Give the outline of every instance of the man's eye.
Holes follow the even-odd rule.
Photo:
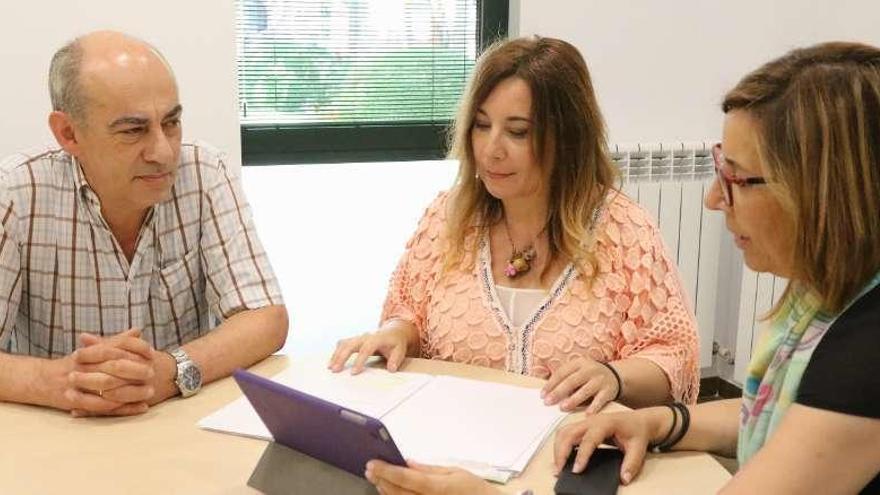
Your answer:
[[[177,127],[180,125],[181,121],[178,117],[177,119],[168,120],[163,123],[163,126],[168,127]]]
[[[141,127],[136,127],[132,128],[124,129],[120,131],[122,134],[131,135],[137,135],[142,133],[144,129]]]

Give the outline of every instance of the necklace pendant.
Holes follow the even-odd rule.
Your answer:
[[[518,273],[516,269],[511,262],[508,262],[508,263],[504,271],[505,275],[509,278],[513,278],[517,276]]]
[[[505,274],[510,278],[514,278],[520,274],[528,272],[530,268],[530,264],[529,261],[534,258],[534,250],[525,250],[525,252],[515,252],[508,262],[508,264],[505,270]]]
[[[510,229],[505,215],[504,220],[504,225],[511,248],[512,253],[504,270],[505,275],[509,278],[514,278],[521,274],[528,272],[531,267],[531,262],[536,259],[537,255],[534,244],[548,226],[546,224],[536,236],[530,245],[521,250],[517,250],[510,233]]]

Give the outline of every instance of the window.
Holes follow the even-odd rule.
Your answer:
[[[445,155],[446,131],[479,50],[496,38],[506,36],[508,1],[466,0],[237,0],[238,77],[243,155],[245,165],[440,158]]]

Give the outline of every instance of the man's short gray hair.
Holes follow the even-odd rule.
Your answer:
[[[78,37],[56,51],[51,60],[49,71],[49,92],[53,111],[59,111],[69,114],[73,119],[80,120],[84,115],[85,100],[80,81],[80,74],[84,51]]]
[[[89,97],[83,87],[81,75],[83,63],[87,49],[83,46],[90,36],[103,33],[114,36],[119,36],[129,41],[142,45],[151,51],[165,66],[173,79],[173,71],[164,56],[152,45],[142,40],[123,33],[108,31],[87,34],[76,38],[57,50],[53,56],[49,68],[49,90],[52,109],[66,113],[76,121],[83,122]]]

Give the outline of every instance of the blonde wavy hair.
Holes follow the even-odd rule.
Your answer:
[[[795,240],[791,261],[795,271],[782,302],[790,292],[793,283],[802,284],[819,295],[824,310],[834,313],[841,311],[880,268],[880,50],[862,43],[831,42],[794,50],[746,75],[725,97],[722,106],[724,113],[736,110],[746,111],[756,124],[759,154],[771,183],[771,189],[794,222]],[[771,317],[780,309],[778,304],[771,312]]]
[[[519,78],[529,86],[532,98],[531,119],[533,123],[532,147],[541,167],[549,167],[547,232],[550,254],[542,274],[542,281],[553,261],[561,258],[573,261],[583,273],[588,263],[595,269],[595,261],[590,253],[593,238],[590,230],[594,213],[600,207],[609,191],[616,189],[619,173],[609,157],[605,124],[596,99],[586,63],[576,48],[563,40],[536,36],[499,41],[484,52],[476,64],[451,131],[450,157],[460,162],[458,174],[450,196],[446,236],[449,243],[445,268],[475,262],[476,240],[504,217],[501,201],[490,195],[480,180],[475,177],[477,169],[470,135],[477,111],[497,85],[508,78]],[[475,230],[478,236],[469,237]]]

